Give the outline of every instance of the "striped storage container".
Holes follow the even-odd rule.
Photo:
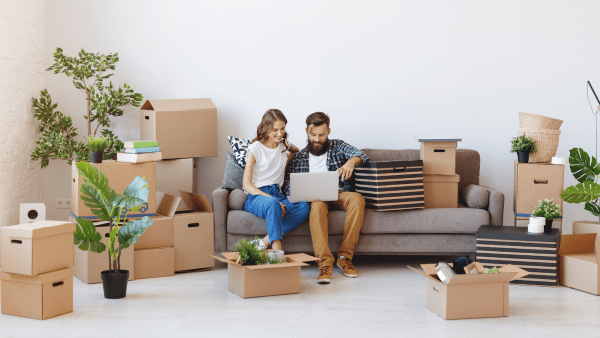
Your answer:
[[[355,190],[361,194],[365,199],[367,208],[383,211],[413,209],[424,208],[423,160],[402,161],[397,159],[391,161],[369,161],[365,165],[355,168]]]
[[[483,225],[476,231],[477,245],[477,261],[487,268],[492,267],[499,267],[510,264],[528,271],[530,274],[522,278],[514,280],[511,284],[547,286],[557,286],[557,262],[559,233],[558,229],[553,229],[551,233],[529,233],[526,228],[502,226]]]

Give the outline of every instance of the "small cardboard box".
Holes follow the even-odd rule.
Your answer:
[[[116,192],[120,194],[124,192],[128,185],[138,176],[142,177],[149,183],[149,189],[148,202],[137,212],[128,214],[128,218],[141,218],[145,216],[152,217],[156,216],[156,162],[134,164],[130,163],[118,162],[112,160],[108,160],[97,164],[91,164],[101,171],[108,179],[111,188]],[[75,218],[83,218],[95,221],[99,220],[83,202],[80,198],[80,190],[84,180],[79,175],[78,170],[73,162],[72,169],[72,187],[71,191],[72,195],[72,216]],[[125,215],[125,209],[122,214]]]
[[[140,279],[160,277],[174,276],[174,247],[165,247],[160,248],[141,250],[135,250],[135,273],[136,279]]]
[[[6,227],[1,229],[0,251],[2,252],[0,264],[3,272],[31,276],[72,267],[74,262],[73,243],[76,226],[74,222],[54,221],[42,221]]]
[[[177,197],[159,192],[157,195],[160,200],[157,212],[161,215],[167,216],[173,218],[173,236],[175,255],[175,272],[214,267],[214,261],[209,255],[214,255],[214,219],[213,212],[205,196],[182,191],[179,191],[181,197]],[[181,198],[188,210],[184,211],[176,211]]]
[[[43,320],[67,313],[73,312],[73,271],[70,269],[65,269],[34,276],[26,276],[0,272],[0,277],[1,281],[0,286],[1,310],[2,314],[24,317]]]
[[[135,251],[139,250],[154,249],[166,247],[173,247],[174,243],[173,218],[165,216],[158,216],[152,220],[153,224],[146,229],[142,236],[141,235],[135,244]]]
[[[169,159],[217,156],[217,109],[210,98],[202,99],[180,99],[158,100],[147,100],[143,105],[140,111],[140,139],[157,141],[164,159]]]
[[[528,219],[540,200],[546,199],[550,199],[559,205],[561,214],[563,211],[563,201],[560,195],[564,189],[564,165],[524,163],[519,163],[516,159],[514,162],[514,191],[513,210],[517,219]]]
[[[424,200],[425,208],[458,208],[458,184],[460,180],[460,175],[424,175],[423,179],[424,181]]]
[[[572,232],[574,234],[580,234],[595,233],[597,234],[597,238],[600,239],[600,222],[588,221],[575,221],[574,223],[573,221]]]
[[[420,155],[420,159],[423,160],[423,171],[424,175],[455,175],[456,167],[456,155],[457,141],[451,142],[421,142]]]
[[[228,264],[228,290],[238,295],[243,298],[248,298],[279,295],[301,293],[301,266],[308,266],[307,262],[316,261],[320,259],[304,254],[299,254],[285,255],[287,263],[243,266],[241,263],[236,263],[238,252],[227,252],[222,254],[225,258],[210,256],[215,259]]]
[[[185,158],[183,159],[164,160],[162,161],[156,162],[156,191],[160,191],[170,195],[177,196],[179,190],[192,192],[195,193],[197,184],[197,174],[196,170],[197,158]],[[184,206],[183,202],[181,202],[180,207]]]
[[[436,264],[420,264],[425,272],[419,271],[409,266],[409,268],[424,276],[428,279],[427,290],[427,304],[429,309],[446,320],[455,319],[486,318],[493,317],[505,317],[509,315],[509,281],[528,275],[527,272],[517,267],[510,265],[500,268],[501,273],[493,274],[465,274],[455,275],[447,285],[441,282],[438,277],[435,268]],[[484,268],[478,264],[478,270]]]
[[[98,253],[87,251],[82,251],[75,244],[74,249],[74,258],[73,275],[86,284],[92,284],[101,283],[101,272],[110,269],[108,264],[109,258],[108,248],[109,242],[109,222],[95,222],[94,225],[102,238],[101,242],[107,246],[106,252]],[[121,270],[129,270],[129,275],[128,281],[131,281],[135,279],[134,264],[134,253],[135,245],[131,245],[130,247],[122,251],[121,256]]]
[[[562,235],[559,250],[559,279],[562,285],[590,293],[596,295],[600,295],[600,271],[597,266],[600,261],[600,241],[596,241],[596,233],[589,234]]]

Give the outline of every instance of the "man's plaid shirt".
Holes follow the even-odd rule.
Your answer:
[[[366,154],[366,153],[341,140],[334,139],[330,139],[329,149],[327,153],[327,166],[329,171],[335,171],[344,165],[351,157],[359,157],[362,161],[362,165],[371,159]],[[309,155],[308,148],[306,147],[293,155],[286,169],[285,179],[281,190],[286,196],[290,196],[290,173],[296,173],[309,172]],[[346,192],[351,190],[349,180],[339,181],[339,189]]]

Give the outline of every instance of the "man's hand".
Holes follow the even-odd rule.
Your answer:
[[[351,177],[355,167],[355,165],[353,161],[348,161],[340,168],[336,170],[339,174],[342,180],[344,181],[350,178]]]

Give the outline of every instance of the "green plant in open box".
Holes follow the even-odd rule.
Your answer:
[[[256,244],[252,243],[246,239],[242,239],[236,243],[235,248],[239,255],[240,260],[242,265],[255,265],[272,264],[285,263],[285,261],[270,258],[268,254],[266,249],[259,249]]]
[[[600,197],[600,185],[595,182],[600,176],[600,167],[597,161],[593,156],[589,156],[582,148],[572,148],[570,152],[569,162],[571,171],[576,179],[579,183],[568,187],[562,192],[561,197],[565,202],[574,204],[585,203],[584,209],[590,211],[595,217],[600,217],[600,206],[597,204]]]
[[[127,219],[129,212],[134,212],[140,209],[148,200],[149,186],[145,179],[139,176],[132,181],[122,194],[118,194],[110,188],[107,177],[99,170],[87,162],[77,162],[76,166],[80,175],[84,179],[80,190],[81,194],[81,199],[88,208],[101,220],[109,222],[109,244],[108,248],[109,258],[109,272],[103,272],[103,280],[105,287],[105,296],[107,296],[105,275],[119,275],[124,273],[120,268],[121,252],[139,240],[138,239],[153,222],[147,216],[133,221]],[[101,253],[106,250],[106,246],[100,242],[102,238],[91,221],[86,219],[78,218],[76,230],[74,236],[74,242],[81,250]],[[124,277],[126,290],[127,277]],[[106,297],[110,298],[121,298],[119,297]]]

